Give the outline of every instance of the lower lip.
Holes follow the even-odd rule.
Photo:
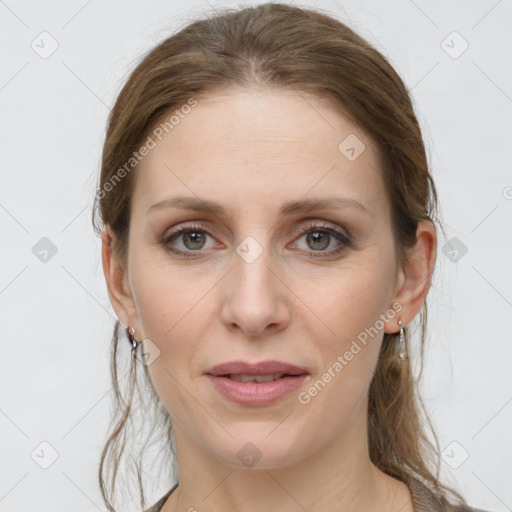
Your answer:
[[[290,393],[296,390],[301,386],[308,375],[303,373],[303,375],[283,377],[273,381],[260,383],[254,382],[248,382],[246,383],[235,381],[227,377],[219,376],[207,375],[213,383],[217,390],[224,396],[237,403],[252,406],[257,406],[270,404],[284,397]]]

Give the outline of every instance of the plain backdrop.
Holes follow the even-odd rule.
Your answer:
[[[101,266],[101,246],[91,227],[91,208],[107,116],[125,79],[144,53],[189,20],[215,8],[251,4],[198,1],[71,0],[66,2],[4,0],[0,2],[0,174],[1,263],[0,268],[0,512],[72,510],[78,512],[104,509],[97,482],[98,459],[109,413],[111,394],[108,351],[115,314],[109,301]],[[496,512],[511,511],[512,340],[510,333],[512,314],[512,147],[511,132],[512,110],[512,2],[506,1],[353,0],[349,1],[312,1],[301,5],[320,8],[347,23],[382,51],[401,75],[410,90],[422,128],[439,194],[447,237],[439,239],[438,265],[429,299],[430,340],[421,387],[441,442],[444,480],[462,493],[471,505]],[[170,481],[164,474],[152,497],[156,500],[168,487]]]

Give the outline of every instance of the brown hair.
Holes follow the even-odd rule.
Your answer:
[[[95,198],[92,221],[97,233],[101,234],[102,227],[96,221],[98,205],[102,223],[110,225],[115,235],[114,251],[122,264],[126,264],[131,199],[136,166],[135,152],[151,131],[171,111],[219,88],[233,86],[291,89],[328,100],[366,133],[378,149],[381,171],[391,205],[393,234],[400,263],[405,263],[408,249],[415,245],[417,223],[423,219],[438,224],[438,207],[436,190],[430,173],[421,132],[406,86],[385,57],[346,25],[319,11],[277,3],[268,3],[258,6],[226,11],[194,21],[153,48],[131,74],[121,91],[110,115],[102,157],[100,181]],[[414,479],[422,480],[446,506],[449,492],[462,504],[466,503],[459,493],[439,481],[440,460],[438,440],[418,392],[419,377],[415,377],[408,359],[399,366],[395,361],[394,343],[396,335],[385,333],[376,369],[369,390],[368,433],[370,459],[380,470],[406,483]],[[112,341],[111,369],[116,399],[110,434],[103,449],[99,471],[101,492],[109,510],[115,511],[112,501],[121,458],[125,451],[126,433],[134,412],[134,390],[138,389],[142,409],[150,399],[152,427],[161,429],[158,440],[174,454],[170,416],[159,400],[151,384],[146,366],[142,364],[145,392],[139,386],[134,355],[129,372],[130,384],[126,401],[121,391],[118,363],[120,323],[116,320]],[[427,306],[424,302],[421,312],[420,359],[422,364],[426,337]],[[142,508],[146,507],[141,470],[144,443],[136,467]],[[427,423],[436,443],[429,441],[423,421]]]

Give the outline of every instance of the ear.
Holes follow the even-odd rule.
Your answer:
[[[430,287],[432,274],[435,264],[437,252],[437,238],[435,226],[429,220],[423,220],[418,223],[415,246],[409,250],[406,264],[398,272],[394,296],[391,303],[398,302],[403,307],[395,317],[395,321],[386,324],[385,333],[395,333],[399,331],[398,321],[402,320],[402,327],[406,327],[413,319],[422,307]]]
[[[115,236],[110,226],[106,224],[102,232],[102,260],[103,270],[111,303],[121,323],[125,326],[135,327],[136,332],[140,332],[135,305],[126,270],[113,252],[113,244]],[[137,333],[135,337],[137,340]]]

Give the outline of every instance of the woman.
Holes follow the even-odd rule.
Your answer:
[[[409,353],[408,325],[420,314],[422,356],[426,333],[426,300],[436,259],[436,190],[429,171],[420,130],[405,85],[384,57],[345,25],[319,12],[281,4],[267,4],[196,21],[154,48],[134,70],[120,94],[109,119],[96,202],[102,224],[93,221],[102,238],[103,266],[110,299],[118,317],[113,335],[112,370],[118,401],[111,434],[103,451],[99,474],[102,493],[109,510],[116,510],[116,482],[126,440],[135,411],[136,387],[141,406],[151,405],[148,420],[167,454],[176,453],[178,481],[149,511],[331,511],[400,512],[472,510],[458,493],[441,483],[431,466],[439,452],[426,435]],[[123,355],[117,341],[124,332],[132,348],[128,397],[121,395],[119,368]],[[142,510],[146,508],[142,462],[146,439],[138,432],[135,440],[144,442],[137,468]]]

